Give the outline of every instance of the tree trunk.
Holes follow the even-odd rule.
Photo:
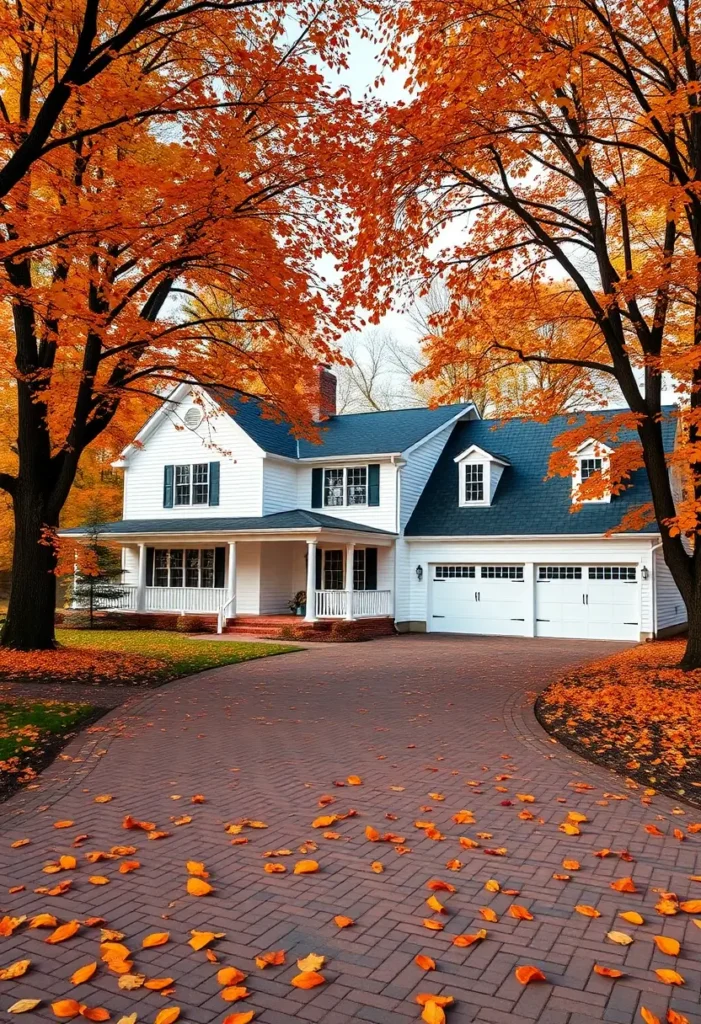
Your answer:
[[[684,671],[688,671],[701,668],[701,596],[697,592],[693,601],[687,602],[688,636],[685,651],[680,666]]]
[[[56,600],[56,552],[53,544],[47,541],[43,532],[46,527],[53,527],[58,524],[47,523],[44,503],[41,496],[26,489],[20,482],[13,497],[14,531],[13,563],[10,598],[7,617],[0,640],[3,646],[25,651],[52,648],[56,646],[54,621]]]

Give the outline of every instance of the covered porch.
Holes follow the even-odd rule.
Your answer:
[[[141,522],[139,532],[110,529],[110,539],[121,545],[123,576],[116,595],[94,601],[101,610],[162,614],[216,616],[217,631],[222,633],[228,622],[239,617],[287,616],[309,623],[330,619],[392,618],[394,614],[394,536],[381,531],[360,527],[316,525],[305,530],[276,528],[203,531],[196,529],[159,529],[157,534],[147,532],[147,523]],[[112,526],[126,528],[127,522]]]

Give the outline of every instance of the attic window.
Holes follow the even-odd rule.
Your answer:
[[[480,463],[474,464],[469,463],[464,466],[465,476],[465,503],[483,502],[484,498],[484,465]]]
[[[602,458],[583,458],[580,462],[580,468],[581,480],[584,481],[588,479],[596,473],[602,470]]]
[[[613,450],[607,445],[591,437],[571,453],[574,460],[574,469],[572,477],[572,502],[577,505],[585,504],[606,503],[611,502],[611,492],[606,489],[595,496],[588,496],[594,491],[584,492],[586,496],[582,496],[582,485],[593,477],[600,476],[604,485],[610,471],[610,460]]]

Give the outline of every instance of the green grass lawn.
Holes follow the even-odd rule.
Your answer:
[[[94,709],[90,704],[81,704],[57,702],[16,701],[18,702],[0,702],[0,763],[16,757],[21,757],[43,747],[55,737],[61,737],[77,728],[85,721],[93,717]]]
[[[99,663],[108,666],[111,659],[101,658],[103,651],[115,655],[118,663],[122,659],[147,659],[149,664],[143,667],[152,684],[162,682],[207,669],[300,650],[290,644],[195,640],[178,633],[164,631],[128,630],[78,630],[62,629],[57,631],[57,637],[63,649],[94,653],[99,656]]]

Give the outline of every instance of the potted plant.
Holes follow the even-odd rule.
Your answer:
[[[298,616],[302,616],[306,615],[306,591],[303,590],[296,593],[293,599],[289,602],[288,606],[293,613]]]

